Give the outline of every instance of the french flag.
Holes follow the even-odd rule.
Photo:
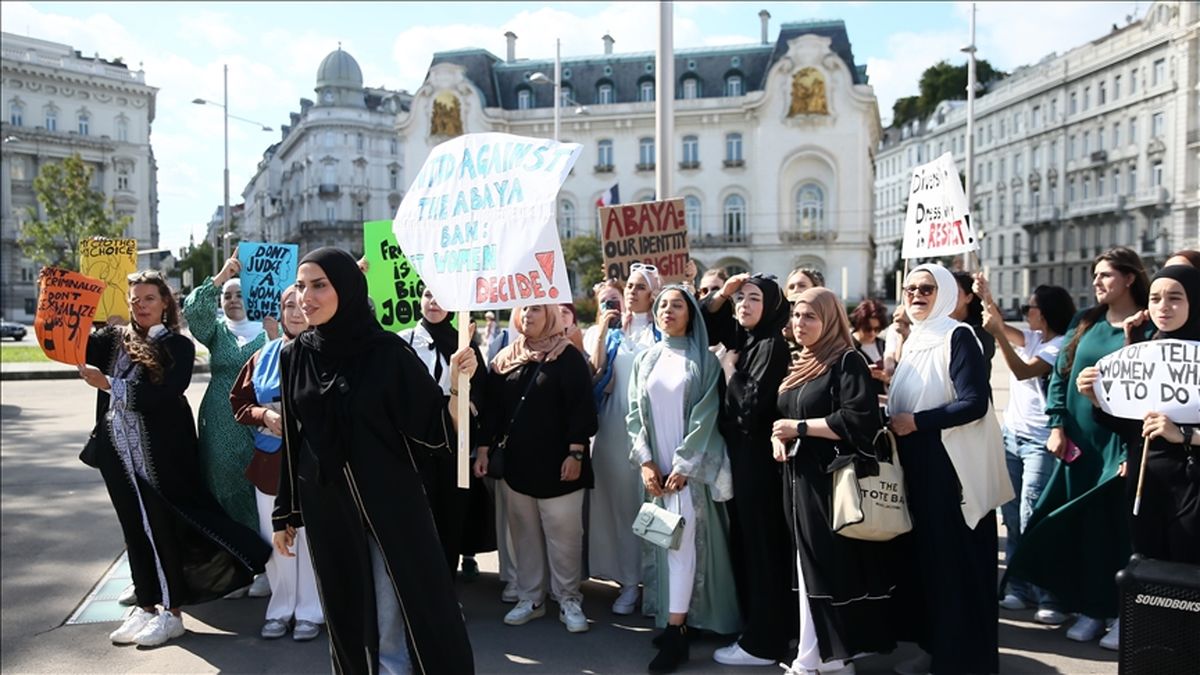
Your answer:
[[[618,184],[614,184],[611,188],[602,193],[596,202],[596,207],[602,207],[615,205],[620,203],[619,195]]]

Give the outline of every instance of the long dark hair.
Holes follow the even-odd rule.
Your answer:
[[[156,384],[162,383],[166,356],[162,350],[148,339],[148,334],[133,320],[122,331],[122,340],[124,348],[133,363],[140,365],[145,369],[151,381]],[[159,293],[165,305],[162,322],[170,332],[179,332],[179,309],[172,291],[161,274],[155,270],[143,270],[130,275],[128,281],[131,288],[135,285],[153,285]]]
[[[1149,281],[1141,259],[1136,252],[1126,247],[1116,247],[1102,253],[1094,260],[1093,269],[1101,262],[1106,262],[1122,274],[1133,275],[1134,279],[1128,289],[1138,308],[1143,309],[1147,307],[1149,291]],[[1066,376],[1072,372],[1076,352],[1083,335],[1108,311],[1108,304],[1099,304],[1085,312],[1078,322],[1074,335],[1065,350],[1066,356],[1060,374]]]
[[[1059,336],[1064,335],[1067,331],[1076,311],[1076,307],[1070,294],[1064,287],[1048,285],[1040,285],[1033,290],[1032,296],[1036,299],[1037,306],[1050,330]]]
[[[973,289],[974,278],[970,273],[963,271],[957,271],[952,273],[963,292],[971,296],[970,300],[967,307],[967,315],[964,322],[973,327],[981,327],[983,324],[983,313],[984,309],[982,301],[975,293]]]

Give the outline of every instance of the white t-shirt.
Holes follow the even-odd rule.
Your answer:
[[[1006,430],[1022,436],[1043,442],[1049,439],[1048,418],[1045,412],[1046,403],[1045,390],[1046,383],[1040,376],[1019,381],[1015,376],[1010,375],[1010,390],[1009,403],[1004,416]],[[1054,366],[1064,341],[1064,336],[1058,336],[1048,342],[1042,342],[1042,332],[1027,329],[1022,331],[1025,338],[1025,346],[1016,348],[1017,354],[1026,361],[1033,357]]]

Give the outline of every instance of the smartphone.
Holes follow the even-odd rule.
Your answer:
[[[604,301],[602,305],[604,310],[610,310],[619,309],[619,301],[611,298]],[[608,328],[617,328],[620,324],[620,319],[613,319],[608,322]]]
[[[1081,449],[1072,441],[1068,439],[1067,442],[1067,448],[1063,458],[1063,461],[1069,464],[1078,459],[1082,453]]]

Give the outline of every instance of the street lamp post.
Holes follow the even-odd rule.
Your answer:
[[[229,128],[228,123],[230,118],[260,126],[262,131],[271,132],[272,128],[256,121],[232,115],[228,112],[228,66],[226,63],[223,68],[223,104],[201,98],[193,98],[193,103],[199,105],[214,105],[223,109],[224,156],[223,187],[224,197],[223,202],[222,219],[223,223],[222,248],[223,254],[226,259],[230,256],[229,244],[231,215],[230,210],[229,138]],[[214,258],[216,254],[216,242],[214,237]],[[216,261],[214,261],[214,276],[217,271]]]
[[[538,84],[552,85],[554,90],[553,113],[553,122],[554,126],[553,137],[556,142],[560,140],[561,108],[564,101],[570,105],[575,105],[575,115],[585,115],[589,113],[588,108],[569,96],[563,96],[562,89],[561,40],[556,39],[555,76],[551,79],[541,72],[536,72],[529,76],[529,81]]]

